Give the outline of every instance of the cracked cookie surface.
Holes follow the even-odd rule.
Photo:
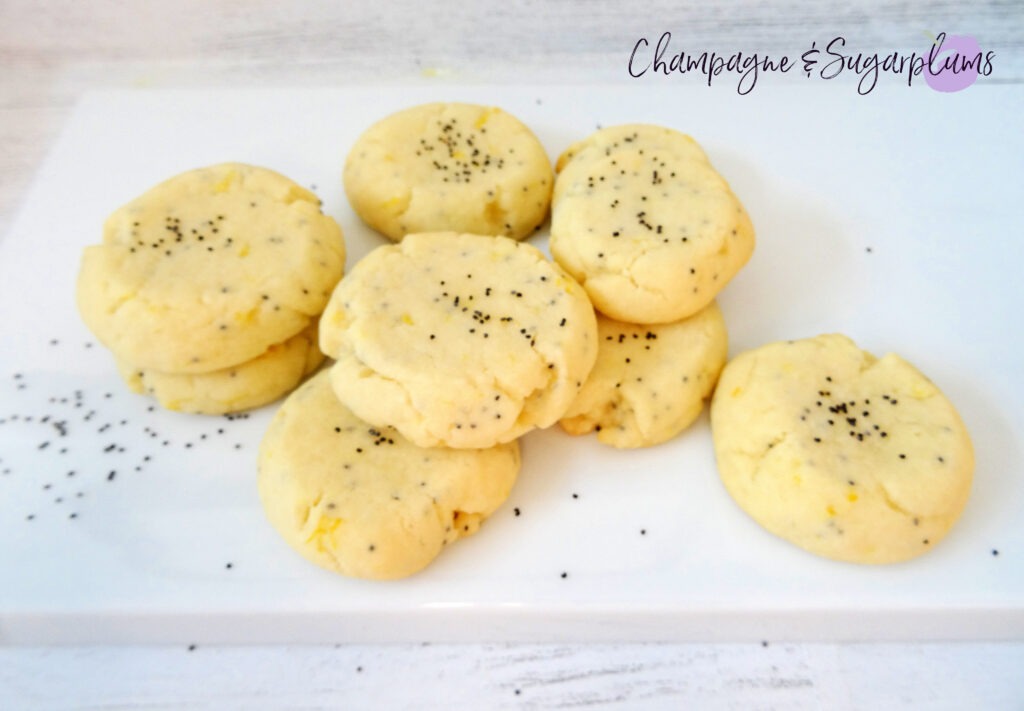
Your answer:
[[[560,423],[569,434],[585,434],[596,430],[599,442],[621,448],[633,448],[651,446],[668,440],[688,427],[699,415],[712,392],[727,355],[727,332],[720,308],[715,302],[687,319],[666,324],[643,325],[627,324],[598,314],[599,352],[595,368]]]
[[[140,368],[167,373],[190,374],[212,372],[248,361],[302,331],[322,310],[344,269],[345,251],[341,230],[333,219],[322,214],[317,196],[285,177],[267,169],[240,164],[223,164],[182,173],[160,184],[111,214],[104,226],[102,244],[85,248],[78,279],[77,298],[80,313],[89,328],[119,359]]]
[[[355,212],[369,225],[396,242],[411,232],[454,231],[522,239],[540,228],[548,213],[553,185],[553,174],[550,159],[535,135],[515,117],[498,108],[459,103],[433,103],[413,107],[388,116],[369,128],[355,143],[347,156],[343,177],[346,194]]]
[[[379,247],[360,261],[337,287],[321,321],[321,348],[336,361],[330,373],[337,396],[362,419],[378,426],[393,426],[418,445],[481,448],[512,440],[532,429],[552,425],[563,415],[591,371],[597,355],[597,329],[594,311],[581,287],[536,248],[507,238],[449,233],[410,234],[399,244]]]
[[[913,558],[933,548],[952,528],[968,500],[974,469],[973,448],[966,428],[952,404],[930,380],[894,353],[877,359],[843,336],[833,334],[802,340],[770,344],[735,357],[723,371],[711,404],[712,434],[721,480],[736,503],[766,530],[820,556],[858,563],[891,563]]]
[[[634,323],[665,323],[688,317],[708,305],[751,257],[754,245],[754,231],[748,215],[723,178],[713,169],[703,151],[691,137],[665,127],[637,124],[604,128],[567,149],[558,160],[553,205],[550,248],[555,260],[583,285],[597,310],[617,320]]]
[[[315,376],[289,396],[272,421],[259,449],[258,489],[268,520],[290,546],[315,564],[348,576],[375,579],[393,579],[408,576],[426,567],[447,545],[477,532],[482,522],[507,499],[521,466],[518,444],[513,442],[482,450],[462,450],[416,447],[391,428],[377,428],[361,420],[336,400],[326,371]]]

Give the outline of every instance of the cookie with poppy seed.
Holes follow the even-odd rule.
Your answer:
[[[117,358],[138,368],[177,374],[207,373],[234,366],[257,357],[305,329],[322,310],[344,269],[345,251],[341,230],[332,218],[322,214],[317,196],[285,177],[264,168],[228,163],[186,172],[161,183],[114,212],[104,224],[102,244],[85,248],[77,284],[77,306],[86,325]]]
[[[738,505],[766,530],[819,556],[858,563],[891,563],[909,559],[930,551],[952,528],[968,501],[974,470],[973,448],[965,426],[954,407],[932,382],[899,356],[890,353],[879,359],[860,349],[847,337],[833,334],[796,341],[770,344],[736,356],[724,369],[712,401],[710,422],[721,481]]]
[[[318,323],[314,322],[300,333],[279,344],[272,345],[268,350],[256,358],[221,370],[195,374],[174,374],[138,368],[124,361],[117,361],[117,367],[131,391],[155,397],[163,407],[170,410],[201,414],[225,414],[255,408],[274,401],[294,389],[305,376],[313,372],[322,364],[324,357],[317,344]]]
[[[476,533],[483,522],[507,499],[521,466],[518,444],[514,442],[479,451],[416,447],[391,428],[379,428],[362,421],[338,401],[324,371],[296,390],[276,413],[261,444],[258,463],[258,491],[268,520],[291,547],[317,565],[347,576],[374,579],[397,579],[421,571],[451,543]]]
[[[381,246],[364,257],[337,286],[323,315],[320,329],[321,349],[336,360],[330,371],[337,397],[358,416],[375,426],[392,426],[417,445],[482,448],[509,441],[533,429],[551,426],[564,414],[593,367],[597,352],[595,313],[580,285],[534,247],[507,238],[453,233],[410,234],[400,244]]]
[[[719,306],[714,302],[696,314],[677,322],[649,325],[626,324],[598,314],[599,353],[595,367],[559,425],[570,434],[578,435],[596,431],[599,442],[620,448],[647,447],[666,441],[689,427],[702,411],[705,400],[710,397],[727,356],[727,331]]]
[[[691,137],[668,128],[638,124],[604,128],[566,150],[555,165],[558,172],[553,199],[550,250],[556,261],[583,285],[597,310],[615,319],[633,323],[664,323],[686,318],[708,305],[750,258],[754,245],[754,231],[747,213],[726,182],[712,167],[704,152]]]
[[[451,231],[504,236],[519,240],[535,232],[547,217],[553,185],[553,174],[550,159],[535,135],[518,119],[499,108],[460,103],[431,103],[402,110],[377,122],[358,138],[347,156],[342,180],[352,209],[369,225],[396,242],[413,232]]]

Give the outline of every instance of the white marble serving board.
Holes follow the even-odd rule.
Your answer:
[[[1024,637],[1024,474],[1019,423],[1024,419],[1024,344],[1018,324],[1024,309],[1019,273],[1024,255],[1017,225],[1024,152],[1024,90],[1019,86],[975,86],[955,95],[895,85],[859,97],[852,85],[765,86],[749,96],[664,81],[633,86],[497,87],[451,85],[332,89],[133,91],[92,94],[78,106],[0,249],[0,516],[0,643],[468,641],[500,640],[1017,639]],[[122,386],[109,357],[80,323],[72,292],[81,249],[99,240],[101,222],[113,209],[171,174],[228,159],[270,166],[313,188],[346,232],[350,265],[384,240],[359,223],[345,201],[339,178],[345,154],[363,128],[393,110],[433,99],[500,104],[535,129],[552,156],[599,125],[641,121],[672,125],[697,137],[748,208],[759,236],[754,258],[719,299],[730,329],[732,353],[770,341],[839,330],[874,352],[897,351],[933,378],[959,408],[973,436],[978,464],[972,498],[957,529],[932,552],[912,562],[884,567],[862,567],[818,559],[766,534],[739,511],[718,483],[706,417],[670,443],[642,451],[616,451],[553,429],[523,439],[524,469],[508,503],[473,537],[450,548],[426,571],[402,582],[376,583],[345,579],[314,567],[287,548],[263,518],[255,487],[256,449],[274,406],[232,420],[164,412]]]

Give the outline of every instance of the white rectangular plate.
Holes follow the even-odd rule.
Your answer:
[[[422,86],[314,90],[122,92],[91,95],[78,108],[41,172],[0,252],[0,587],[0,642],[324,642],[414,640],[630,640],[1024,638],[1024,487],[1020,425],[1024,418],[1020,212],[1024,86],[978,86],[950,95],[900,86],[862,97],[846,86],[768,86],[750,95],[663,85],[559,87]],[[274,406],[234,420],[163,412],[122,385],[110,358],[80,323],[73,290],[81,248],[98,241],[106,214],[164,178],[193,167],[229,160],[269,166],[314,189],[346,232],[350,265],[384,240],[359,223],[344,199],[339,177],[346,152],[364,128],[393,110],[434,99],[498,104],[531,125],[553,156],[600,125],[647,121],[678,127],[698,139],[749,209],[759,236],[753,260],[720,297],[734,353],[771,341],[842,331],[873,352],[897,351],[931,377],[958,406],[973,436],[978,464],[972,497],[959,525],[933,552],[905,564],[870,568],[818,559],[765,533],[735,507],[718,482],[706,417],[668,444],[642,451],[616,451],[554,429],[525,437],[523,471],[510,499],[477,535],[450,548],[425,572],[403,582],[377,583],[345,579],[314,567],[287,548],[264,519],[255,489],[255,453]]]

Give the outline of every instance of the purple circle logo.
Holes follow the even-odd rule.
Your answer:
[[[973,37],[964,35],[948,35],[941,33],[934,41],[926,56],[926,62],[924,68],[925,82],[934,90],[942,92],[956,92],[967,88],[977,80],[983,57],[979,44]]]

